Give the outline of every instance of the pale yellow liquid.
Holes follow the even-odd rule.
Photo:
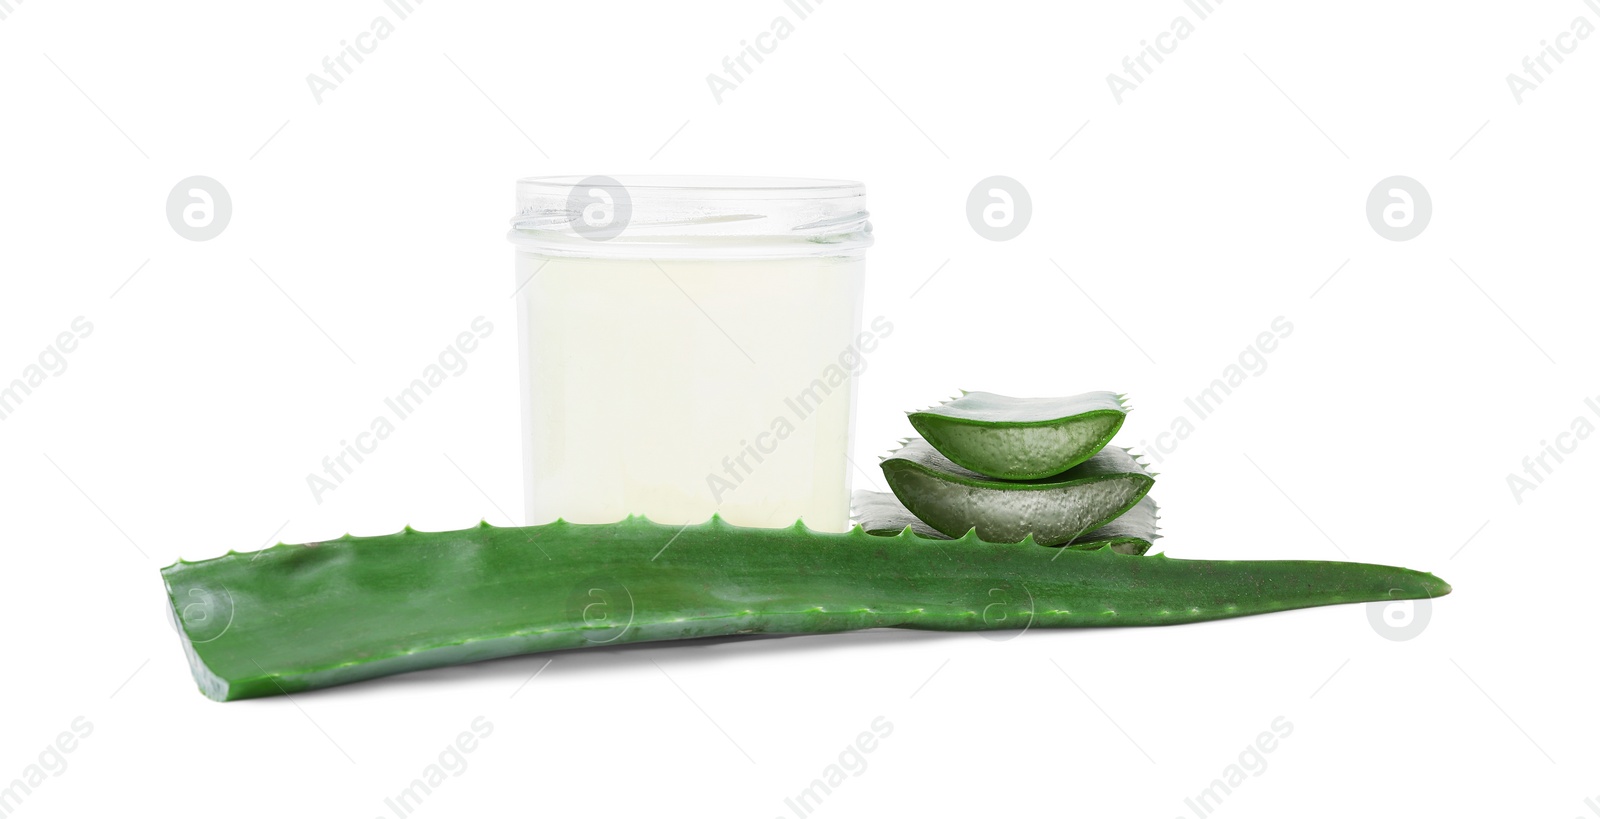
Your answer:
[[[517,252],[521,340],[527,522],[611,522],[636,513],[667,524],[705,521],[714,513],[737,525],[779,527],[803,519],[810,528],[842,532],[848,525],[854,373],[862,365],[847,352],[858,345],[864,265],[860,258],[641,261],[548,258]]]

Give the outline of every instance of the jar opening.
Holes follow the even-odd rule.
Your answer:
[[[863,251],[872,242],[863,184],[854,181],[772,177],[680,176],[551,176],[520,179],[517,183],[517,212],[511,223],[510,241],[530,251],[547,255],[631,258],[850,255]]]

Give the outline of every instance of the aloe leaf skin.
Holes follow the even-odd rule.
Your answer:
[[[952,462],[982,475],[1009,480],[1030,480],[1056,475],[1083,462],[1108,445],[1124,423],[1127,410],[1119,394],[1099,391],[1061,398],[1017,398],[985,392],[967,392],[940,405],[907,414],[910,421],[919,434]]]
[[[1091,549],[1105,547],[1122,554],[1139,555],[1146,553],[1158,536],[1158,506],[1151,496],[1146,495],[1131,509],[1105,525],[1062,545],[1071,549]],[[908,528],[917,536],[938,540],[953,539],[929,526],[910,512],[892,493],[882,492],[858,491],[852,495],[854,518],[867,533],[877,535],[895,535]]]
[[[213,700],[230,700],[298,692],[415,670],[550,650],[741,634],[819,634],[878,627],[957,631],[1009,628],[1169,625],[1331,604],[1441,596],[1451,588],[1433,575],[1395,567],[1316,561],[1210,561],[1045,548],[1033,542],[989,544],[972,535],[937,545],[914,535],[873,536],[857,528],[845,533],[735,527],[717,520],[684,527],[631,518],[614,524],[553,524],[426,533],[407,529],[391,536],[355,537],[174,564],[161,571],[196,683]]]
[[[1060,545],[1111,522],[1146,496],[1155,478],[1126,448],[1106,447],[1076,467],[1051,477],[1029,481],[1004,481],[970,471],[948,460],[923,439],[911,439],[880,463],[893,494],[916,516],[944,535],[957,537],[975,528],[979,537],[992,542],[1017,542],[1030,535],[1042,545]]]

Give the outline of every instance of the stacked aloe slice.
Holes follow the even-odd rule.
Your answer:
[[[855,517],[868,533],[889,534],[906,530],[930,538],[958,538],[973,530],[987,542],[1014,543],[1030,538],[1041,545],[1085,549],[1109,546],[1113,551],[1137,555],[1146,553],[1157,535],[1157,506],[1148,496],[1155,476],[1127,449],[1110,445],[1129,411],[1119,394],[1097,391],[1063,398],[1015,398],[984,392],[968,392],[937,406],[908,414],[913,427],[924,437],[904,440],[901,447],[882,460],[882,468],[892,493],[858,491],[854,497]]]

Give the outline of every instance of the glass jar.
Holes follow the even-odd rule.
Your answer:
[[[869,332],[861,329],[865,250],[872,242],[862,184],[831,179],[642,177],[533,177],[517,182],[517,215],[512,224],[518,304],[526,522],[613,522],[635,513],[672,525],[704,521],[714,513],[737,525],[782,527],[801,519],[815,530],[843,531],[848,527],[855,382],[869,352],[893,327],[880,319]]]

